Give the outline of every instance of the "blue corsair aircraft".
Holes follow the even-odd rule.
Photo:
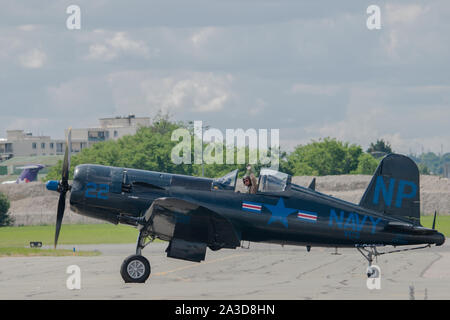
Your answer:
[[[125,282],[145,282],[151,273],[150,262],[141,254],[143,248],[156,238],[168,241],[167,257],[199,262],[205,259],[206,250],[234,249],[240,246],[241,241],[262,242],[306,246],[308,252],[312,246],[333,247],[352,247],[358,249],[369,262],[368,277],[373,276],[377,269],[370,267],[374,257],[382,254],[442,245],[446,237],[434,229],[424,228],[420,223],[420,202],[419,174],[416,164],[406,156],[395,154],[387,155],[380,163],[358,206],[315,191],[315,181],[307,188],[293,184],[288,174],[268,169],[261,169],[257,194],[240,193],[235,190],[238,171],[233,171],[219,179],[212,179],[165,173],[87,164],[75,167],[73,183],[69,186],[70,153],[66,148],[61,181],[47,181],[47,189],[59,192],[55,240],[56,247],[65,208],[66,193],[70,191],[70,209],[77,213],[116,224],[121,223],[137,227],[139,232],[135,254],[126,258],[121,267],[121,274]],[[412,246],[399,250],[379,252],[377,248],[385,246]],[[70,145],[70,134],[66,145]]]

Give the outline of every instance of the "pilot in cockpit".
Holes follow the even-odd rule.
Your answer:
[[[252,168],[250,164],[248,165],[247,166],[247,171],[244,177],[243,178],[243,182],[244,184],[247,188],[247,193],[252,194],[256,194],[256,193],[258,189],[258,182],[252,170]]]

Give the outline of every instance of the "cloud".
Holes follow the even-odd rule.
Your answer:
[[[19,129],[27,131],[33,131],[37,134],[45,134],[45,130],[49,125],[52,122],[47,118],[40,118],[32,117],[34,118],[24,117],[22,118],[11,118],[6,128],[9,130],[15,130]]]
[[[0,34],[0,46],[3,50],[0,50],[0,58],[3,59],[10,59],[17,50],[23,45],[23,41],[22,40],[12,36],[8,36]]]
[[[87,59],[99,60],[103,60],[110,61],[117,57],[117,52],[115,52],[111,50],[106,45],[100,44],[94,44],[89,47],[89,54],[87,57]]]
[[[211,27],[204,27],[206,28],[202,28],[198,31],[194,32],[195,33],[191,36],[191,40],[194,46],[198,47],[207,42],[209,38],[213,37],[217,32],[217,28]]]
[[[37,26],[35,25],[29,24],[25,24],[27,25],[21,25],[17,28],[22,31],[28,32],[36,30]]]
[[[147,59],[158,55],[158,50],[151,51],[144,41],[131,39],[128,33],[124,32],[116,32],[109,37],[106,35],[102,42],[91,44],[89,47],[89,53],[85,58],[89,60],[98,60],[111,61],[122,55],[128,55]],[[95,33],[103,35],[105,32],[97,30]]]
[[[407,86],[399,87],[381,86],[373,87],[354,85],[349,88],[350,97],[342,120],[336,121],[328,121],[320,125],[310,125],[305,127],[306,136],[315,137],[334,137],[341,140],[359,144],[366,148],[370,143],[382,138],[390,142],[395,151],[403,153],[416,152],[421,152],[420,148],[424,145],[434,150],[440,150],[440,145],[444,143],[450,139],[448,128],[450,124],[450,109],[448,105],[450,101],[450,89],[446,86]],[[427,97],[423,97],[424,93]]]
[[[385,9],[386,7],[386,12],[387,22],[391,25],[403,24],[404,25],[410,24],[415,24],[417,18],[428,10],[428,8],[422,6],[417,4],[400,4],[386,4]]]
[[[44,64],[47,58],[46,53],[41,50],[37,49],[33,49],[19,56],[19,61],[22,67],[27,68],[34,69],[41,68]]]
[[[210,74],[194,74],[185,79],[173,81],[171,85],[167,88],[166,95],[163,99],[160,104],[163,108],[172,109],[188,108],[193,112],[216,112],[222,110],[230,95],[227,89],[228,85],[232,80],[231,76],[219,77],[209,73]],[[147,101],[151,102],[153,98],[153,94],[147,95]],[[147,87],[149,83],[144,83],[143,86]]]
[[[388,137],[396,150],[407,150],[422,142],[436,147],[446,137],[450,142],[450,119],[449,63],[450,5],[448,0],[434,0],[433,5],[423,0],[381,2],[382,30],[368,31],[366,25],[366,8],[369,2],[353,1],[340,2],[270,1],[212,1],[138,2],[107,1],[81,1],[82,30],[70,32],[65,26],[65,7],[53,2],[25,5],[13,1],[3,6],[0,15],[0,67],[3,74],[0,78],[1,114],[10,119],[0,123],[0,136],[13,117],[48,118],[47,128],[57,136],[62,135],[68,121],[84,127],[97,123],[97,118],[133,113],[146,117],[161,109],[172,112],[177,120],[203,120],[205,124],[218,128],[280,128],[280,141],[295,144],[329,135],[366,146],[376,138]]]
[[[136,110],[142,112],[147,112],[160,110],[182,114],[209,113],[222,111],[233,95],[231,86],[234,78],[229,74],[219,75],[207,72],[175,72],[163,75],[156,72],[148,71],[144,72],[121,72],[108,75],[108,82],[111,88],[115,103],[116,109],[120,112],[125,112],[125,110]]]
[[[426,44],[430,35],[434,38],[436,30],[431,31],[428,25],[436,13],[436,7],[432,7],[415,3],[405,4],[385,4],[385,10],[386,24],[385,22],[386,31],[382,41],[386,52],[389,58],[393,59],[397,63],[405,63],[406,59],[417,60],[427,51],[428,44]]]
[[[62,117],[66,116],[68,121],[72,121],[76,118],[85,118],[89,123],[96,122],[96,117],[107,115],[114,111],[111,90],[108,84],[106,77],[100,76],[98,77],[82,77],[71,79],[53,86],[49,86],[45,89],[47,100],[46,112],[53,116]]]
[[[291,91],[291,92],[295,94],[299,93],[303,94],[324,95],[335,95],[340,89],[341,88],[337,85],[316,85],[301,83],[297,83],[292,86]]]

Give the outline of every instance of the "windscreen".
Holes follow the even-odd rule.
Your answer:
[[[235,188],[238,171],[237,169],[221,177],[214,180],[212,186],[213,190],[229,190],[234,191]]]

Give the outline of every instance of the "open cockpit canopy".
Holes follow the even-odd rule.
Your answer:
[[[258,190],[258,192],[280,192],[285,191],[287,187],[291,182],[291,176],[288,174],[271,169],[263,168],[260,172]]]
[[[282,192],[286,190],[287,186],[291,184],[291,175],[271,169],[264,168],[260,171],[258,187],[258,192],[266,193],[267,192]],[[212,190],[225,190],[234,191],[236,186],[236,182],[238,173],[237,169],[219,178],[214,179],[212,185]]]

